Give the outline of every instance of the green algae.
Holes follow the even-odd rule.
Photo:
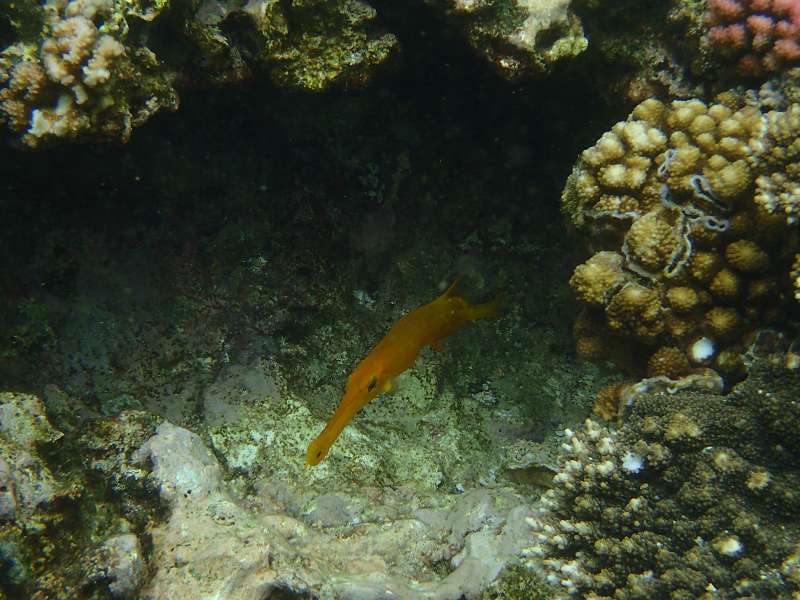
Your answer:
[[[551,600],[556,597],[553,588],[544,582],[541,577],[521,565],[510,565],[503,570],[494,584],[481,595],[479,600]]]

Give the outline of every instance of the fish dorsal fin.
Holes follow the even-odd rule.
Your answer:
[[[459,285],[461,280],[461,276],[458,276],[450,286],[441,296],[441,298],[449,298],[454,296]]]

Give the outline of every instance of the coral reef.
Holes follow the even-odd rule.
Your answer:
[[[0,117],[25,146],[33,148],[66,140],[127,140],[133,130],[161,109],[175,110],[178,106],[178,89],[198,84],[235,82],[251,75],[255,69],[267,71],[278,84],[318,91],[339,80],[362,86],[376,66],[386,61],[398,47],[395,36],[378,31],[371,24],[376,11],[359,0],[293,3],[289,8],[273,2],[256,2],[236,7],[210,0],[199,4],[195,11],[167,10],[171,2],[142,3],[119,0],[59,0],[32,10],[44,24],[40,32],[32,27],[19,27],[18,39],[0,52]],[[177,52],[170,44],[188,49]]]
[[[203,0],[190,22],[192,30],[191,43],[197,47],[201,55],[183,66],[188,77],[226,81],[247,76],[252,72],[266,71],[278,85],[320,92],[336,82],[362,88],[378,66],[389,60],[398,51],[398,40],[393,34],[382,31],[374,24],[376,12],[367,2],[360,0],[306,0],[285,5],[267,0],[261,0],[244,5]]]
[[[722,57],[735,63],[738,74],[749,77],[759,77],[768,72],[777,72],[800,61],[800,4],[795,0],[708,0],[705,18],[708,29],[706,41]]]
[[[533,543],[526,551],[530,564],[565,594],[588,598],[633,598],[788,597],[800,589],[796,573],[800,474],[796,457],[799,412],[795,399],[800,387],[800,374],[760,358],[746,381],[737,385],[728,396],[698,391],[646,393],[635,400],[630,418],[617,432],[588,420],[579,432],[566,431],[559,472],[554,479],[554,488],[544,494],[538,514],[531,520]]]
[[[587,236],[595,255],[577,268],[569,282],[585,310],[575,327],[579,353],[587,358],[610,357],[634,374],[646,372],[677,378],[708,364],[733,380],[742,375],[742,365],[734,358],[743,351],[751,330],[778,320],[790,297],[788,275],[798,247],[798,231],[793,222],[791,193],[767,195],[768,184],[793,171],[797,145],[796,126],[799,105],[762,114],[757,106],[743,106],[736,95],[723,94],[711,105],[697,100],[661,102],[652,98],[638,105],[625,122],[620,122],[581,155],[564,189],[562,206],[572,225]]]
[[[177,96],[165,72],[159,72],[159,64],[154,54],[145,48],[123,45],[127,30],[126,22],[120,19],[113,0],[82,1],[74,0],[67,3],[53,3],[45,9],[46,30],[38,44],[15,43],[0,52],[0,115],[12,131],[18,134],[25,145],[34,148],[56,139],[107,138],[127,141],[133,127],[141,124],[161,108],[177,109]]]
[[[507,78],[514,79],[526,75],[541,75],[549,73],[559,61],[571,59],[580,54],[588,47],[588,41],[584,35],[580,21],[570,6],[572,0],[426,0],[446,14],[463,29],[469,43]]]

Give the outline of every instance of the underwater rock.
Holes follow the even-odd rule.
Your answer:
[[[132,598],[143,582],[145,573],[141,547],[137,536],[131,533],[114,536],[108,539],[102,544],[91,561],[93,565],[88,580],[94,582],[107,582],[108,590],[112,598]]]
[[[141,411],[125,411],[114,417],[106,417],[88,422],[81,430],[78,440],[83,465],[89,472],[94,474],[107,483],[110,491],[125,502],[129,499],[145,497],[151,492],[147,478],[150,469],[141,464],[141,459],[137,453],[146,440],[152,437],[161,419],[154,415]]]
[[[229,423],[235,423],[241,420],[244,414],[243,405],[268,401],[277,402],[279,391],[277,384],[264,369],[259,368],[258,365],[248,366],[234,364],[226,367],[223,371],[203,392],[203,416],[205,421],[211,428]]]
[[[29,450],[34,449],[37,444],[52,442],[62,437],[62,433],[54,428],[48,421],[44,406],[41,400],[35,396],[10,392],[1,392],[0,397],[0,434],[10,441]]]
[[[527,542],[526,518],[532,514],[525,500],[509,490],[479,490],[458,496],[435,511],[415,513],[413,507],[425,499],[409,489],[399,512],[391,517],[358,516],[358,507],[371,503],[374,490],[363,490],[364,497],[346,499],[326,493],[316,497],[316,507],[303,520],[275,511],[277,504],[263,503],[268,512],[253,510],[253,500],[240,500],[223,480],[220,465],[196,434],[164,421],[136,454],[138,459],[152,465],[151,479],[169,510],[167,520],[150,528],[153,544],[151,563],[158,569],[141,593],[144,598],[206,597],[257,599],[269,592],[281,590],[352,599],[374,599],[390,593],[401,598],[424,597],[450,599],[464,594],[471,598],[485,589]],[[428,565],[445,560],[449,566],[446,576],[436,575]]]
[[[0,396],[0,485],[4,489],[0,496],[0,519],[24,519],[30,517],[40,508],[52,503],[61,491],[61,487],[39,455],[37,445],[52,442],[60,438],[62,434],[51,425],[47,419],[42,402],[35,396],[4,391]]]
[[[584,35],[580,20],[571,9],[571,0],[504,0],[497,2],[482,0],[427,0],[431,4],[444,12],[454,25],[463,29],[465,37],[477,52],[498,69],[503,76],[513,79],[526,75],[544,75],[550,72],[558,62],[574,58],[586,50],[589,42]]]
[[[216,460],[203,443],[198,435],[194,433],[165,421],[157,428],[155,433],[132,457],[135,462],[151,461],[152,466],[151,477],[160,484],[158,489],[161,499],[171,504],[177,497],[190,498],[196,502],[207,498],[211,493],[219,492],[221,480],[221,470]]]

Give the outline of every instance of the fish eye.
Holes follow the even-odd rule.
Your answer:
[[[377,376],[373,376],[369,383],[368,387],[368,391],[372,391],[375,387],[377,384]]]
[[[319,458],[320,457],[322,453],[321,450],[316,453],[316,458]]]

